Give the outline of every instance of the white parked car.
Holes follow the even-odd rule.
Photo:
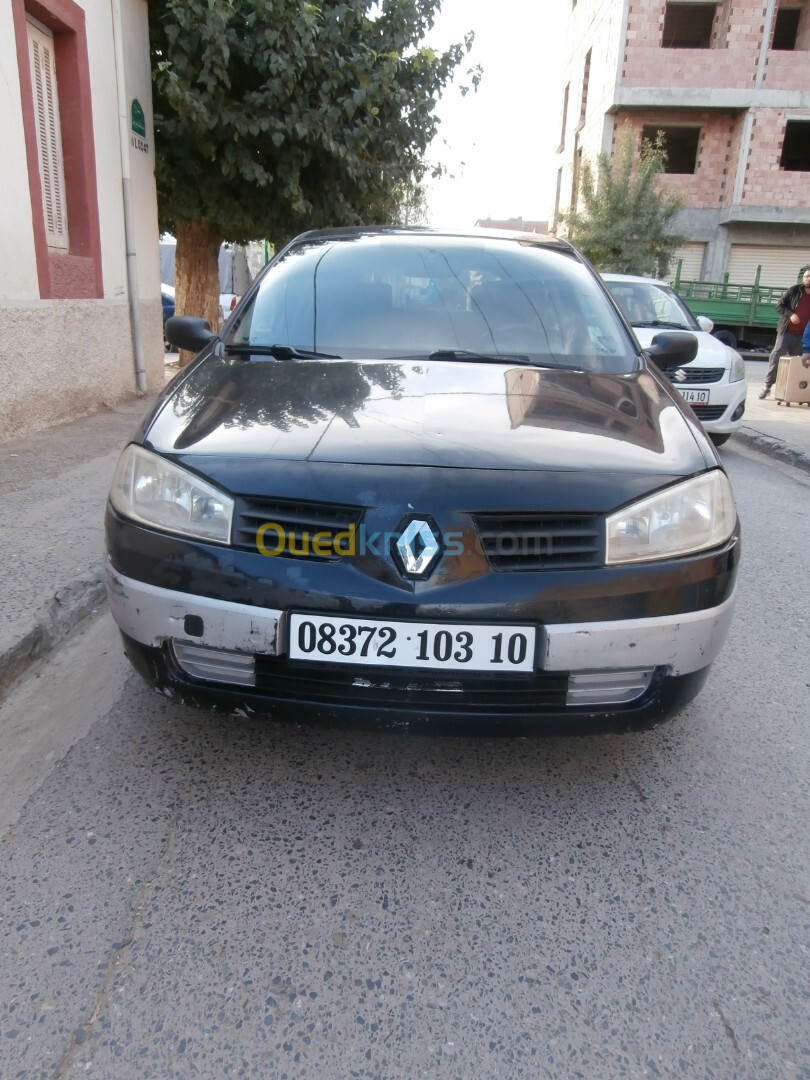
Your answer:
[[[702,315],[696,319],[678,294],[664,281],[639,276],[605,273],[602,277],[643,347],[647,347],[658,332],[667,329],[689,330],[698,339],[698,352],[695,359],[678,370],[665,372],[673,385],[690,405],[716,446],[722,445],[741,424],[745,406],[747,386],[744,361],[738,352],[723,343],[711,334],[712,321]]]

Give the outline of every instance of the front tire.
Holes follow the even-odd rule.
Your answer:
[[[738,342],[736,336],[733,332],[725,330],[719,330],[714,333],[714,336],[722,343],[734,349],[738,347]]]
[[[714,445],[717,447],[724,445],[731,437],[731,433],[710,433],[709,436]]]

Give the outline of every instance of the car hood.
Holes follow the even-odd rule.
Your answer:
[[[213,476],[216,459],[407,466],[438,466],[471,469],[575,472],[605,470],[663,477],[689,475],[714,463],[699,428],[661,379],[646,370],[620,376],[519,366],[442,360],[374,362],[225,359],[210,355],[169,387],[143,429],[142,442],[159,452],[183,460]]]
[[[704,331],[688,330],[698,340],[698,351],[695,359],[683,367],[700,367],[729,368],[735,354],[731,348],[721,342],[713,335]],[[633,326],[633,332],[644,349],[651,344],[653,338],[659,333],[664,332],[666,328],[637,327]]]

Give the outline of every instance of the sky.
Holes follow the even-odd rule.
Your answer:
[[[443,0],[442,9],[425,43],[437,49],[462,40],[468,30],[475,32],[475,43],[461,70],[480,63],[484,72],[478,91],[462,97],[455,85],[462,80],[458,75],[442,97],[436,112],[442,121],[429,153],[430,163],[441,162],[449,172],[439,181],[431,181],[428,192],[429,223],[467,228],[483,217],[546,220],[552,215],[556,183],[555,151],[558,144],[562,102],[563,18],[567,10],[565,0]]]

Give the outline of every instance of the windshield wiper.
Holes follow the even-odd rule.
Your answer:
[[[498,363],[508,363],[531,364],[530,356],[523,354],[511,354],[485,353],[460,349],[441,349],[430,353],[427,358],[431,360],[452,359],[459,359]]]
[[[279,360],[298,359],[343,359],[338,355],[314,351],[298,349],[294,347],[280,344],[264,345],[254,345],[246,343],[235,343],[224,346],[226,354],[245,355],[270,355]]]
[[[691,328],[681,323],[659,320],[649,322],[636,322],[632,324],[637,327],[652,328],[666,328],[682,330],[692,332]]]

